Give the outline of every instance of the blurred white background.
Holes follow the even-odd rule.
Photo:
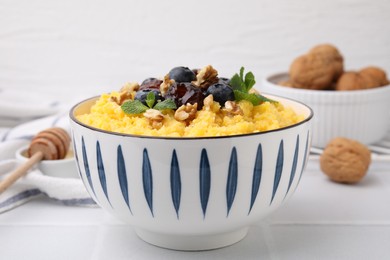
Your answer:
[[[194,68],[212,64],[222,75],[231,77],[242,65],[254,72],[258,80],[270,73],[286,71],[294,58],[319,43],[331,43],[337,46],[343,55],[346,69],[359,69],[365,66],[374,65],[381,67],[390,73],[390,0],[280,0],[250,0],[215,1],[209,0],[186,1],[178,0],[157,1],[125,0],[108,1],[98,0],[71,0],[61,1],[39,0],[0,0],[0,89],[9,88],[50,95],[61,101],[73,102],[77,99],[118,89],[127,81],[140,81],[151,76],[163,76],[174,66],[182,65]]]

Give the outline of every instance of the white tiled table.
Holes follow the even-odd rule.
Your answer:
[[[252,226],[247,237],[239,243],[222,249],[200,252],[183,252],[164,249],[147,244],[139,239],[132,228],[117,221],[99,208],[82,208],[65,206],[44,198],[33,201],[0,215],[0,259],[57,259],[211,259],[359,259],[390,259],[390,163],[373,163],[366,178],[357,185],[343,185],[330,182],[319,170],[318,161],[311,160],[298,188],[293,197],[274,214]]]

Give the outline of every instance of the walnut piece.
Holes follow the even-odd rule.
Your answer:
[[[188,103],[185,105],[180,106],[175,112],[174,117],[174,118],[179,121],[183,121],[187,124],[195,118],[197,110],[197,103],[193,104]]]
[[[164,116],[161,111],[154,109],[147,109],[143,114],[143,116],[150,120],[150,124],[151,122],[152,127],[157,129],[161,128],[163,124],[162,122],[164,118]]]
[[[209,94],[211,95],[209,95],[203,100],[204,106],[206,110],[210,110],[214,102],[213,95]]]
[[[129,92],[138,91],[140,87],[140,85],[136,82],[130,82],[132,83],[127,83],[123,86],[122,87],[120,90],[120,92]]]
[[[167,92],[169,88],[175,81],[176,80],[170,79],[169,74],[168,74],[164,77],[163,81],[160,86],[160,91],[163,96],[166,92]]]
[[[117,103],[118,105],[122,105],[125,101],[130,100],[133,98],[132,93],[133,92],[123,91],[125,92],[121,92],[119,98],[115,96],[111,96],[110,99],[110,101]]]
[[[226,101],[224,105],[225,108],[224,109],[228,114],[233,115],[243,115],[243,112],[239,105],[234,101]]]
[[[194,80],[192,83],[197,86],[201,88],[206,88],[213,84],[218,82],[218,71],[214,69],[211,65],[209,65],[198,71],[196,78],[197,78],[195,82]]]
[[[132,93],[138,90],[139,90],[140,87],[138,83],[134,83],[134,82],[132,83],[127,83],[121,88],[119,92],[120,92],[119,98],[115,96],[111,96],[110,99],[110,101],[117,103],[118,105],[122,105],[126,100],[130,100],[133,99],[133,95]]]

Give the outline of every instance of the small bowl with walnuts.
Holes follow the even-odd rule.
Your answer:
[[[313,131],[313,146],[324,147],[332,139],[338,137],[344,137],[356,140],[364,144],[373,144],[384,138],[389,129],[390,87],[386,72],[381,68],[374,66],[369,66],[356,70],[344,70],[344,59],[340,52],[335,46],[328,44],[322,44],[314,47],[306,53],[296,58],[291,64],[288,72],[275,74],[264,79],[261,87],[262,91],[295,99],[308,105],[314,110]]]

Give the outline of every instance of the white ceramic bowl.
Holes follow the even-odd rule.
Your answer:
[[[79,178],[79,176],[77,168],[73,154],[73,150],[69,150],[66,158],[59,160],[43,160],[37,164],[37,168],[45,175],[53,177],[66,178]],[[27,161],[28,159],[27,155],[27,151],[28,147],[26,146],[17,150],[15,155],[17,160],[23,163]]]
[[[303,102],[312,108],[314,112],[312,146],[325,147],[330,140],[336,137],[344,137],[357,140],[364,144],[372,144],[377,142],[384,138],[389,130],[390,124],[389,110],[390,108],[390,85],[383,87],[373,89],[349,91],[328,91],[297,89],[278,85],[278,82],[283,81],[288,79],[288,73],[279,73],[268,77],[263,80],[260,91],[294,99]]]
[[[189,138],[171,138],[138,136],[114,133],[97,129],[83,124],[76,119],[77,115],[89,112],[91,105],[97,100],[94,98],[84,101],[73,107],[70,113],[72,134],[76,159],[82,179],[88,191],[100,206],[118,218],[133,225],[139,237],[152,244],[172,249],[185,250],[201,250],[217,248],[232,244],[245,237],[249,226],[276,209],[291,196],[298,184],[307,159],[310,148],[312,110],[301,103],[278,97],[270,96],[305,116],[305,120],[295,125],[280,129],[261,133],[219,137]]]

